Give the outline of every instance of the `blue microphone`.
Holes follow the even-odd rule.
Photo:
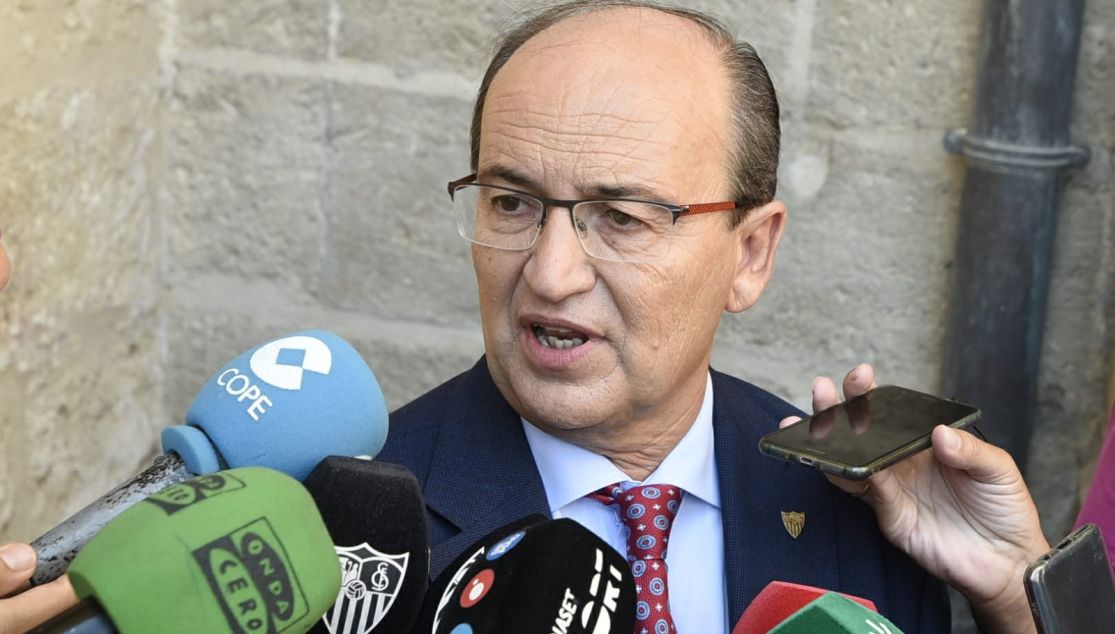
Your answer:
[[[162,488],[223,469],[255,466],[271,468],[302,481],[325,456],[376,456],[386,440],[388,425],[387,407],[378,382],[358,352],[342,338],[321,330],[306,330],[270,341],[237,356],[206,382],[189,409],[184,424],[165,428],[161,436],[163,452],[150,467],[117,487],[31,543],[39,555],[39,564],[31,585],[40,585],[60,577],[80,550],[115,516]]]

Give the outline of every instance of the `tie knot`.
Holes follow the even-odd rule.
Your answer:
[[[606,487],[590,496],[606,504],[617,506],[621,520],[628,531],[628,560],[664,559],[672,526],[680,505],[682,489],[668,485],[641,485],[625,491],[617,484]]]

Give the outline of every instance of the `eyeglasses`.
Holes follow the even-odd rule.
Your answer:
[[[448,192],[452,200],[460,234],[473,243],[505,250],[526,250],[534,245],[547,217],[547,209],[555,207],[568,209],[576,233],[585,252],[594,257],[617,262],[644,262],[662,259],[669,251],[674,225],[680,217],[727,210],[753,208],[762,204],[736,201],[682,205],[631,199],[559,200],[529,194],[506,187],[476,183],[477,174],[448,183]]]

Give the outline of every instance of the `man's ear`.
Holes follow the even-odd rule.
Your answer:
[[[750,211],[746,218],[733,231],[736,240],[735,261],[735,271],[726,307],[727,312],[737,313],[748,309],[757,302],[772,274],[776,251],[783,233],[787,211],[783,203],[777,200]]]

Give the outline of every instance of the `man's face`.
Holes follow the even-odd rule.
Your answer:
[[[751,223],[729,231],[724,212],[682,218],[675,224],[668,254],[658,261],[635,264],[593,259],[583,251],[567,210],[550,209],[541,235],[528,251],[507,251],[473,245],[488,364],[500,390],[516,410],[533,423],[556,431],[602,426],[621,429],[629,423],[699,406],[715,330],[724,309],[743,310],[759,295],[740,297],[740,275],[752,266],[746,236]],[[477,180],[554,198],[575,199],[622,196],[679,204],[725,201],[730,197],[726,162],[731,138],[729,88],[716,54],[696,28],[682,19],[653,10],[607,9],[564,21],[531,39],[501,69],[491,85],[483,112]]]

